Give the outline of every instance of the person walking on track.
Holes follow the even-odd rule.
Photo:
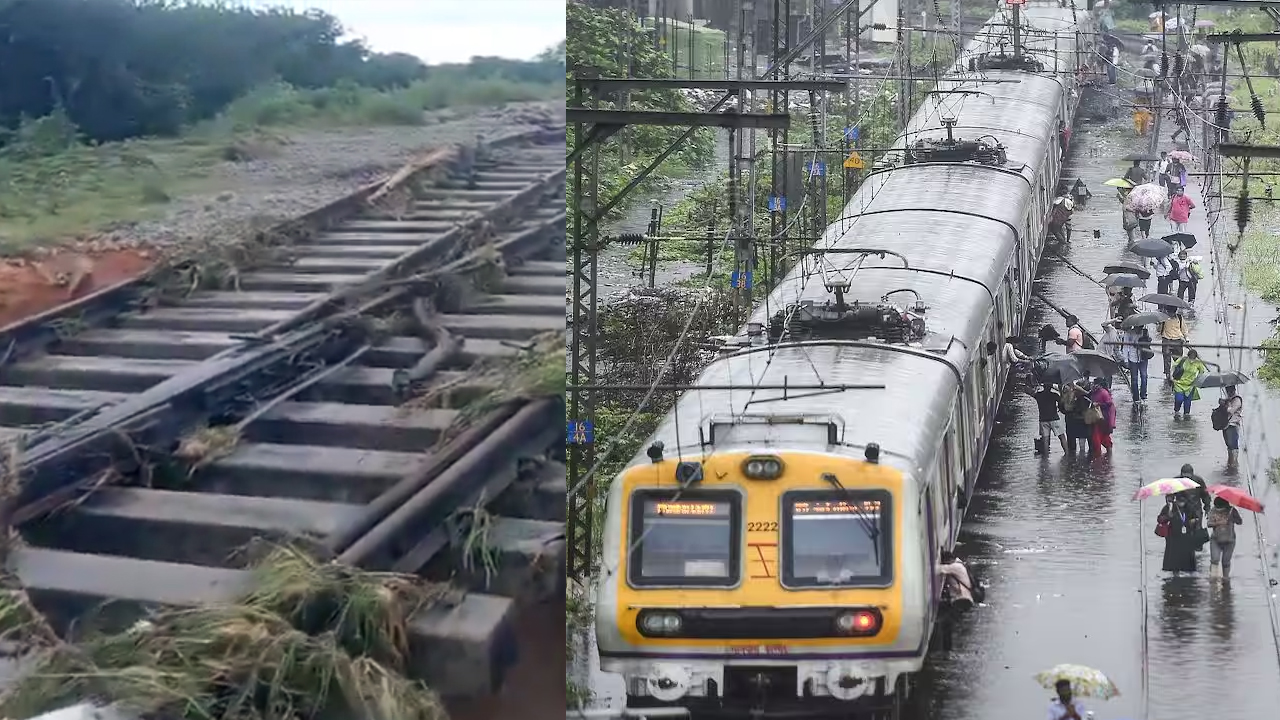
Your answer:
[[[1212,413],[1212,421],[1214,429],[1221,431],[1228,453],[1227,468],[1230,472],[1238,469],[1238,460],[1240,433],[1243,410],[1243,399],[1238,395],[1236,386],[1227,386],[1217,408]]]
[[[1186,232],[1191,211],[1197,207],[1196,203],[1185,194],[1185,189],[1180,186],[1174,190],[1166,217],[1172,224],[1173,232],[1182,233]]]
[[[1224,498],[1214,498],[1213,507],[1208,513],[1207,523],[1210,533],[1210,577],[1226,580],[1230,575],[1232,557],[1236,541],[1236,525],[1241,525],[1243,521],[1237,509],[1231,506]]]
[[[1174,358],[1181,356],[1181,349],[1187,338],[1187,331],[1180,311],[1172,308],[1164,308],[1163,310],[1170,317],[1159,325],[1159,332],[1161,339],[1163,366],[1166,385],[1172,386],[1171,371],[1171,365]]]
[[[1172,385],[1174,392],[1174,416],[1178,417],[1181,408],[1184,419],[1190,417],[1191,403],[1200,397],[1199,390],[1195,383],[1200,376],[1207,372],[1207,368],[1198,356],[1198,352],[1194,349],[1189,349],[1185,357],[1179,358],[1172,363],[1171,374]]]

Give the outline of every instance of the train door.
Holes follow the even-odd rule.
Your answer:
[[[1007,270],[1003,289],[1001,296],[1005,310],[1006,322],[1010,330],[1010,335],[1019,336],[1021,332],[1021,324],[1025,307],[1020,277],[1021,269],[1012,267]]]
[[[976,462],[975,424],[972,409],[976,403],[976,398],[970,387],[969,379],[973,376],[971,371],[959,391],[953,414],[953,426],[958,447],[953,454],[959,461],[959,472],[953,477],[959,491],[963,491],[971,471],[978,472],[973,466]]]
[[[950,471],[949,448],[945,439],[937,454],[936,477],[930,486],[930,495],[932,502],[933,515],[929,518],[931,533],[936,539],[937,546],[930,549],[936,553],[939,547],[950,547],[954,531],[953,527],[958,524],[951,519],[956,516],[956,494],[954,488],[954,480],[949,475]]]

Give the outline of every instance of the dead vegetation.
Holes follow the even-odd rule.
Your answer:
[[[528,342],[519,346],[515,354],[504,358],[477,363],[463,376],[451,382],[438,384],[411,398],[401,405],[403,411],[441,407],[448,402],[453,393],[464,387],[489,386],[494,388],[483,396],[465,405],[455,423],[442,437],[442,442],[455,436],[473,422],[509,402],[534,400],[547,397],[562,397],[565,391],[564,355],[566,334],[564,329],[537,334]]]
[[[180,440],[177,450],[173,453],[174,457],[188,464],[188,478],[208,465],[232,454],[241,440],[242,429],[238,424],[213,427],[205,426],[195,429]]]
[[[122,633],[89,632],[73,644],[58,639],[21,589],[11,586],[0,592],[0,638],[19,647],[32,669],[0,694],[0,717],[27,717],[88,699],[119,704],[146,717],[216,720],[295,720],[314,717],[357,717],[372,720],[443,720],[446,716],[437,695],[405,675],[409,661],[408,618],[431,604],[455,599],[454,590],[404,576],[362,572],[332,563],[323,563],[292,547],[275,547],[253,568],[253,590],[235,604],[160,610]]]

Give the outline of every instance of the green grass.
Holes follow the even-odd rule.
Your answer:
[[[518,83],[499,78],[461,81],[446,72],[403,89],[381,92],[353,85],[306,91],[282,84],[264,86],[234,101],[217,117],[193,127],[180,138],[135,140],[92,146],[77,142],[74,128],[58,115],[27,121],[0,151],[0,256],[79,239],[121,224],[159,217],[173,199],[193,194],[231,193],[233,188],[220,187],[214,171],[222,164],[269,157],[281,151],[291,130],[428,124],[427,112],[447,108],[475,108],[513,102],[560,98],[564,86]]]
[[[209,173],[233,146],[269,145],[249,138],[234,138],[220,142],[194,138],[181,140],[140,140],[97,146],[77,145],[52,155],[35,155],[18,160],[0,159],[0,254],[11,254],[39,245],[73,240],[120,223],[138,221],[160,215],[173,197],[211,187]]]

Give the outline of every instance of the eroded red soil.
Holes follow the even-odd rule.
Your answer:
[[[123,249],[83,250],[67,249],[36,258],[0,258],[0,329],[142,274],[154,264],[157,254],[146,249],[129,248]],[[84,275],[75,287],[71,287],[79,275]]]

